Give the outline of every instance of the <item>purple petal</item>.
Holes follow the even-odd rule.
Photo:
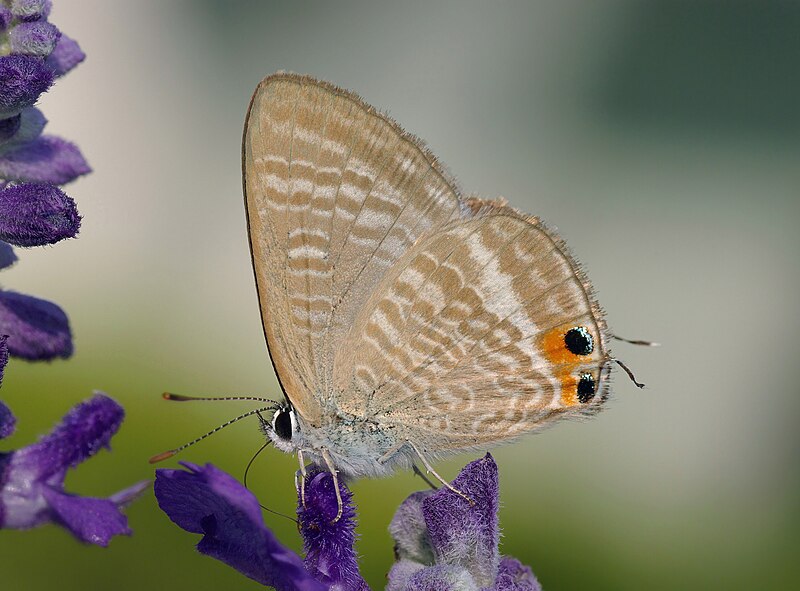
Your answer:
[[[84,60],[86,56],[80,48],[77,42],[63,34],[62,33],[52,53],[46,58],[45,62],[53,71],[56,77],[62,76],[68,72]]]
[[[313,468],[307,473],[305,494],[306,505],[299,504],[297,511],[306,554],[305,563],[306,567],[319,581],[335,587],[338,591],[361,591],[369,588],[359,573],[357,559],[354,549],[355,535],[355,509],[352,502],[352,493],[340,479],[339,485],[343,506],[342,516],[334,523],[338,510],[338,504],[332,476],[329,472]]]
[[[385,591],[405,591],[412,576],[423,569],[427,568],[425,564],[400,557],[391,568],[387,576],[388,582]]]
[[[53,136],[41,136],[35,140],[16,149],[6,152],[0,156],[0,177],[17,182],[34,182],[60,185],[71,181],[91,171],[77,146],[60,138]]]
[[[484,458],[472,462],[466,466],[452,483],[454,487],[468,496],[475,504],[471,504],[447,488],[442,488],[423,501],[423,512],[437,563],[462,566],[468,569],[479,587],[491,587],[494,583],[499,561],[499,534],[497,513],[499,508],[499,488],[497,467],[491,455],[487,454]]]
[[[421,570],[411,576],[406,584],[405,591],[479,591],[479,587],[468,570],[462,567],[454,565],[438,564],[438,565]]]
[[[51,7],[51,0],[13,0],[11,7],[11,12],[21,20],[33,20],[45,18],[49,15]]]
[[[68,358],[73,352],[72,338],[67,316],[57,305],[48,301],[10,291],[0,291],[0,333],[9,335],[8,346],[10,355],[29,360],[51,360],[57,357]]]
[[[74,201],[56,186],[30,183],[12,186],[0,191],[0,239],[12,244],[25,247],[53,244],[61,240],[74,237],[79,231],[81,219]]]
[[[42,112],[34,107],[30,107],[25,109],[20,113],[13,117],[0,121],[0,127],[6,126],[3,135],[4,139],[0,140],[0,155],[18,148],[29,143],[40,136],[47,122]],[[17,125],[13,124],[16,119]]]
[[[418,563],[430,565],[434,564],[434,555],[429,538],[422,508],[423,500],[434,494],[433,490],[412,493],[398,508],[389,526],[389,531],[395,542],[395,552],[399,559],[408,559]]]
[[[15,468],[27,471],[38,480],[47,480],[54,485],[53,478],[60,483],[66,470],[76,466],[97,453],[103,447],[107,448],[112,437],[118,430],[124,418],[124,409],[110,397],[99,393],[88,400],[73,407],[51,433],[43,437],[35,444],[14,452],[14,460]]]
[[[9,9],[3,5],[0,5],[0,33],[5,32],[8,28],[14,17]]]
[[[504,557],[500,560],[498,575],[492,591],[541,591],[541,586],[529,567],[522,564],[514,558],[510,557]]]
[[[0,57],[0,118],[6,118],[16,114],[25,108],[33,105],[41,94],[49,88],[53,81],[54,74],[41,58],[21,55],[9,55]]]
[[[0,400],[0,440],[9,436],[14,432],[16,424],[16,419],[10,409]]]
[[[121,512],[116,504],[111,500],[71,495],[49,487],[44,487],[42,493],[50,508],[53,521],[65,526],[74,536],[82,541],[106,547],[114,535],[128,535],[132,533],[128,526],[126,517]]]
[[[0,334],[0,384],[1,386],[4,373],[5,366],[6,366],[9,358],[8,349],[7,343],[8,335]]]
[[[9,267],[15,263],[18,259],[14,251],[12,246],[6,242],[0,241],[0,269],[3,269]]]
[[[24,22],[14,27],[9,33],[9,38],[12,53],[16,54],[36,56],[43,58],[47,57],[53,51],[60,36],[60,31],[51,23],[44,21],[35,21],[33,22]]]
[[[147,489],[151,487],[152,481],[148,480],[144,480],[139,482],[116,493],[108,498],[112,502],[119,507],[126,507],[140,496]]]
[[[257,499],[231,476],[209,464],[203,467],[184,463],[188,471],[181,470],[161,469],[156,472],[155,492],[159,505],[172,521],[187,531],[204,535],[197,547],[199,551],[222,561],[262,584],[275,587],[279,591],[326,591],[328,587],[318,582],[306,571],[300,558],[292,551],[283,547],[264,524]]]
[[[8,118],[0,120],[0,144],[4,143],[15,136],[20,129],[21,121],[21,115],[19,113]]]

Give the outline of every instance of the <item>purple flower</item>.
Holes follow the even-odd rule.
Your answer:
[[[41,58],[24,55],[7,55],[0,57],[0,117],[5,118],[15,115],[25,108],[33,105],[42,93],[49,89],[54,77],[53,71],[49,68]]]
[[[54,359],[58,357],[66,358],[72,354],[73,348],[71,332],[66,314],[55,303],[14,292],[0,290],[0,334],[10,335],[7,342],[9,353],[14,356],[33,361]]]
[[[43,58],[49,56],[54,49],[60,36],[59,30],[53,25],[45,21],[36,21],[32,22],[23,22],[12,29],[9,35],[9,40],[11,45],[11,49],[14,54],[38,56]]]
[[[333,591],[368,591],[368,586],[359,573],[355,551],[355,511],[350,491],[340,482],[343,507],[342,517],[334,523],[338,508],[332,475],[317,468],[310,468],[306,482],[305,507],[298,505],[299,530],[303,538],[306,557],[304,561],[280,544],[263,522],[257,499],[235,479],[209,464],[204,467],[184,463],[188,471],[167,469],[157,470],[155,493],[161,508],[177,524],[188,531],[203,535],[197,550],[223,561],[253,579],[282,591],[321,589]],[[469,464],[452,484],[474,500],[474,506],[447,489],[414,493],[399,508],[390,527],[398,560],[389,574],[388,591],[542,591],[530,569],[511,557],[500,557],[498,549],[499,535],[497,513],[499,498],[497,467],[489,454],[484,458]]]
[[[355,508],[352,502],[352,494],[344,483],[339,483],[343,506],[343,511],[339,520],[334,522],[338,511],[338,503],[331,474],[315,467],[309,470],[306,480],[305,498],[306,502],[305,508],[299,501],[297,512],[300,530],[304,544],[306,569],[319,581],[338,591],[368,591],[369,588],[359,573],[357,556],[354,550],[355,534]]]
[[[48,17],[51,7],[51,0],[12,0],[10,12],[22,21],[36,20]]]
[[[64,480],[67,470],[75,467],[98,452],[102,447],[108,447],[111,438],[119,428],[124,416],[123,408],[106,395],[97,393],[94,397],[74,407],[49,435],[43,437],[36,443],[16,451],[0,453],[0,528],[25,529],[51,522],[66,527],[78,540],[107,547],[112,536],[131,533],[126,520],[120,509],[138,496],[150,484],[145,480],[106,499],[77,496],[64,491]]]
[[[222,561],[262,584],[275,587],[279,591],[326,591],[328,587],[319,582],[304,568],[302,560],[292,551],[282,546],[269,529],[264,525],[258,500],[234,478],[209,464],[203,467],[184,462],[188,471],[171,469],[157,469],[154,490],[160,507],[178,526],[190,532],[204,535],[196,547],[200,552]]]
[[[0,176],[11,181],[23,182],[48,183],[59,185],[70,182],[91,171],[77,146],[60,138],[53,136],[42,136],[16,149],[0,154]]]
[[[85,59],[85,55],[80,48],[77,42],[63,34],[61,34],[52,53],[46,58],[45,62],[53,71],[55,76],[59,77],[65,74],[76,66]]]
[[[530,569],[512,558],[500,558],[498,547],[499,533],[497,512],[499,507],[498,467],[488,453],[484,458],[469,463],[453,482],[453,486],[471,498],[475,504],[468,503],[447,488],[412,494],[399,508],[390,526],[390,532],[395,540],[398,560],[390,572],[387,591],[448,591],[452,590],[537,591],[541,589]]]
[[[0,239],[12,244],[25,247],[53,244],[63,239],[75,237],[80,227],[80,218],[74,201],[58,188],[52,185],[31,183],[12,186],[0,191]]]

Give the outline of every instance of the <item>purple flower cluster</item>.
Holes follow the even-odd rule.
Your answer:
[[[47,21],[51,6],[50,0],[0,0],[0,270],[10,266],[17,260],[13,247],[45,246],[76,235],[81,222],[74,201],[58,187],[90,171],[77,146],[57,137],[42,135],[46,122],[42,113],[33,106],[41,94],[49,89],[56,77],[62,76],[85,58],[78,45]],[[0,528],[26,529],[50,522],[64,526],[80,541],[106,546],[114,535],[131,533],[120,509],[146,488],[150,482],[141,482],[105,499],[73,495],[64,491],[65,473],[107,446],[123,420],[124,411],[115,401],[100,393],[73,408],[53,431],[34,444],[14,451],[0,452]],[[56,304],[27,295],[0,289],[0,385],[9,355],[33,361],[70,357],[73,347],[67,315]],[[16,419],[8,407],[0,400],[0,440],[13,434]]]
[[[26,529],[50,522],[64,526],[80,541],[106,546],[114,535],[131,534],[126,517],[119,511],[149,486],[149,481],[140,482],[105,499],[77,496],[64,491],[64,480],[68,469],[75,467],[109,445],[110,440],[122,423],[125,411],[115,401],[101,393],[96,393],[94,397],[75,406],[53,430],[36,443],[15,451],[0,453],[0,528]],[[15,417],[0,403],[0,439],[10,432]]]
[[[185,463],[186,470],[162,469],[157,471],[155,491],[160,507],[178,525],[186,530],[203,536],[197,547],[199,551],[222,561],[249,577],[278,591],[369,591],[359,572],[355,550],[355,511],[350,491],[341,484],[344,511],[341,519],[333,523],[337,511],[337,501],[331,474],[317,469],[310,470],[306,484],[305,507],[298,505],[298,520],[306,554],[305,560],[282,545],[264,524],[257,498],[232,477],[209,464],[203,467]],[[497,465],[489,454],[464,468],[452,484],[475,501],[473,506],[448,489],[413,493],[399,508],[390,526],[395,542],[397,561],[390,572],[387,591],[542,591],[530,569],[513,558],[500,556],[498,519],[499,493]]]
[[[51,6],[50,0],[0,0],[0,269],[10,266],[17,260],[13,247],[31,247],[51,244],[76,235],[81,224],[75,202],[58,187],[91,171],[76,145],[55,136],[41,135],[47,120],[34,105],[42,93],[48,90],[55,80],[80,63],[85,57],[76,42],[61,33],[48,19]],[[69,357],[74,349],[67,316],[56,304],[30,296],[0,289],[0,335],[7,335],[7,354],[29,360],[49,360]]]

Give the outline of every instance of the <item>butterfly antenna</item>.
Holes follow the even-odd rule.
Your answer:
[[[185,449],[201,441],[226,427],[247,417],[272,409],[273,407],[270,406],[257,409],[246,412],[222,424],[201,436],[177,448],[163,452],[152,457],[148,460],[151,464],[159,462],[171,457],[179,453]]]
[[[181,395],[169,392],[165,392],[161,395],[165,400],[181,402],[190,401],[253,401],[273,403],[273,408],[277,408],[280,404],[270,399],[252,396],[235,396],[213,397],[201,397]]]
[[[254,454],[249,461],[245,469],[243,477],[243,483],[244,487],[250,490],[247,483],[248,474],[251,467],[255,460],[265,448],[273,442],[271,440],[267,440]],[[260,503],[259,506],[266,511],[289,520],[297,524],[299,523],[298,520],[277,511],[271,509]],[[260,414],[258,418],[261,418]]]
[[[611,338],[619,341],[628,343],[634,345],[645,346],[656,347],[660,346],[660,343],[651,341],[643,340],[635,340],[624,338],[614,334],[610,334]]]
[[[616,358],[612,358],[608,360],[615,363],[621,367],[626,373],[632,382],[639,388],[644,388],[645,384],[637,381],[631,369],[627,367],[627,365],[620,360]]]

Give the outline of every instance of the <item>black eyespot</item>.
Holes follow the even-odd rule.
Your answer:
[[[581,403],[585,403],[591,400],[595,396],[596,388],[594,377],[589,373],[585,373],[580,376],[577,388],[577,395],[578,399]]]
[[[285,440],[290,441],[292,437],[292,423],[290,414],[292,411],[286,408],[278,410],[274,418],[273,427],[279,438]]]
[[[593,350],[593,337],[585,327],[575,327],[566,332],[564,339],[567,349],[572,353],[576,355],[589,355]]]

